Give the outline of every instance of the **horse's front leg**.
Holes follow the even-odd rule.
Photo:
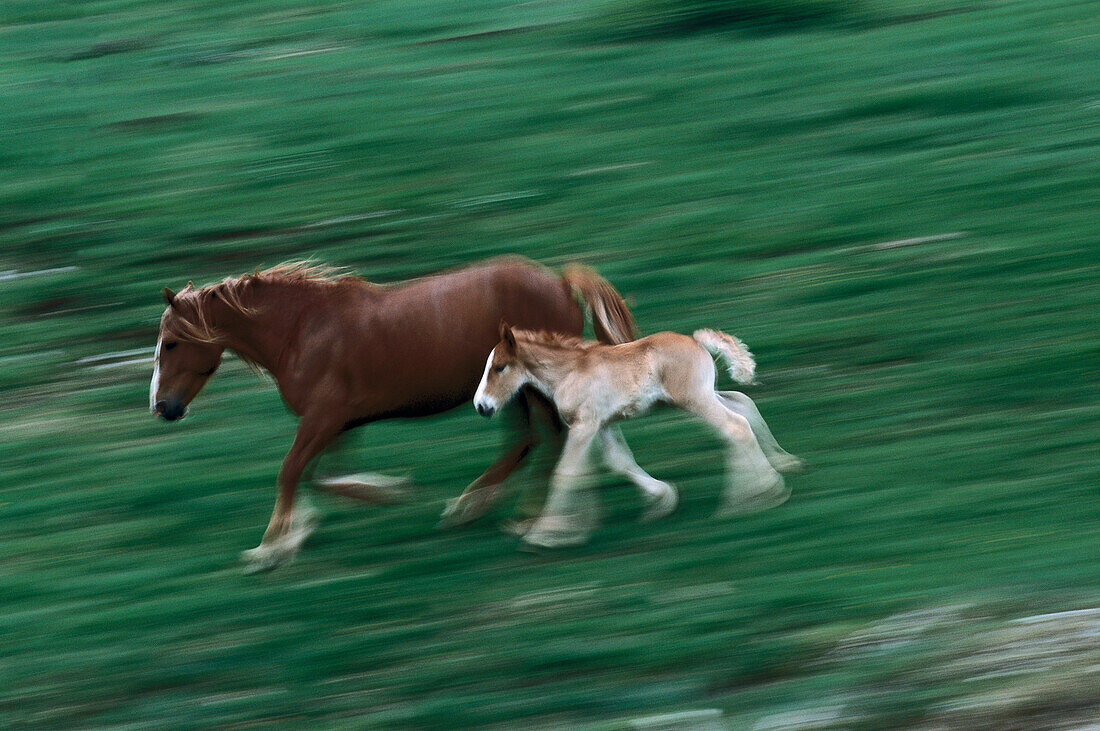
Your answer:
[[[591,447],[600,427],[598,423],[577,423],[571,425],[560,459],[551,478],[548,498],[543,512],[524,537],[524,541],[533,546],[549,548],[583,544],[596,527],[598,516],[598,506],[589,484],[588,458]]]
[[[324,450],[340,432],[340,422],[335,422],[331,419],[318,419],[302,418],[294,442],[284,460],[278,478],[278,492],[274,509],[260,545],[241,554],[251,572],[271,569],[294,557],[313,528],[315,523],[309,508],[294,510],[295,493],[303,472],[309,463]]]

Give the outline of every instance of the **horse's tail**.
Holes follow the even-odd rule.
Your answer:
[[[635,340],[636,330],[634,320],[622,297],[611,284],[601,277],[593,269],[577,264],[570,264],[563,268],[562,279],[565,286],[577,294],[591,313],[594,333],[599,341],[609,344],[619,344]]]
[[[731,376],[736,382],[744,384],[755,384],[755,363],[753,355],[743,343],[737,338],[722,332],[710,329],[702,329],[694,332],[693,337],[696,342],[709,351],[724,358]]]

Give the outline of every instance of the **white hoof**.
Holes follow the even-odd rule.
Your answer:
[[[498,486],[489,486],[463,493],[457,498],[448,499],[437,527],[441,529],[455,528],[473,522],[487,513],[494,506],[499,491]]]
[[[241,557],[246,564],[245,572],[250,574],[271,570],[294,559],[307,538],[313,531],[318,523],[316,512],[309,505],[301,504],[294,510],[289,528],[285,534],[274,539],[263,542],[255,548],[242,552]]]
[[[459,526],[469,521],[463,519],[463,511],[461,503],[461,498],[451,498],[446,500],[437,528],[442,529],[447,529]]]
[[[764,489],[726,495],[722,506],[716,511],[715,517],[724,518],[764,511],[782,504],[790,497],[791,491],[785,484],[782,477],[777,475],[776,480]]]
[[[673,485],[665,483],[663,492],[647,500],[647,507],[640,519],[643,523],[657,520],[668,516],[678,507],[678,492]]]

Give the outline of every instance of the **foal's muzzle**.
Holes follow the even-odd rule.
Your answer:
[[[495,408],[484,404],[478,403],[475,407],[479,415],[487,418],[492,417],[495,412]]]

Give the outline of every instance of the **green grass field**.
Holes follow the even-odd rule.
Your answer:
[[[360,3],[107,0],[79,2],[12,0],[0,8],[0,727],[68,727],[627,726],[694,723],[736,728],[1039,728],[1098,719],[1100,586],[1100,286],[1097,198],[1100,175],[1100,16],[1093,0],[865,0],[818,15],[662,25],[673,2],[495,2]],[[757,355],[762,385],[749,389],[782,444],[811,463],[786,505],[760,515],[715,521],[722,453],[706,428],[664,411],[624,427],[640,464],[682,488],[682,509],[661,524],[637,524],[640,503],[627,484],[603,478],[604,525],[585,548],[531,556],[497,528],[508,509],[463,531],[436,531],[439,510],[490,462],[503,434],[468,408],[428,421],[383,423],[359,430],[332,466],[413,476],[417,499],[385,509],[315,497],[324,521],[293,565],[257,577],[242,574],[237,553],[258,543],[273,504],[275,472],[296,428],[273,387],[231,357],[179,425],[151,418],[146,400],[162,287],[209,282],[291,258],[316,257],[377,281],[393,281],[504,253],[592,264],[628,297],[643,332],[717,327],[741,336]]]

